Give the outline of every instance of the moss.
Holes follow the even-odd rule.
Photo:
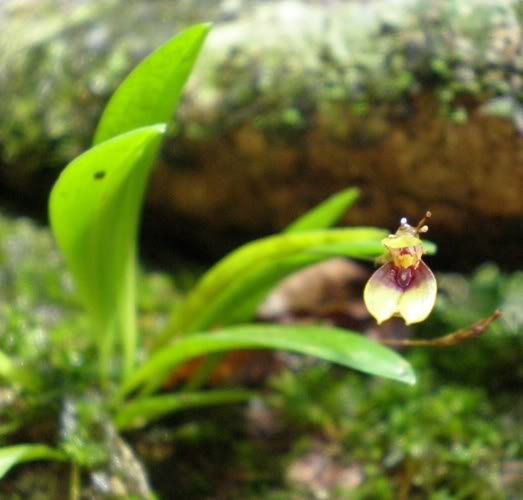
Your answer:
[[[0,349],[29,363],[42,363],[43,372],[51,370],[51,366],[74,370],[85,370],[89,360],[78,357],[85,346],[80,333],[89,327],[75,295],[72,278],[65,270],[65,265],[48,229],[37,225],[28,219],[12,219],[0,213]],[[139,307],[143,327],[152,334],[161,328],[179,296],[169,275],[156,272],[141,273],[139,283]],[[179,282],[183,282],[194,278],[196,271],[183,270]]]
[[[0,348],[11,355],[22,359],[27,363],[41,365],[42,371],[48,371],[52,362],[58,359],[74,357],[74,352],[51,353],[50,338],[53,335],[60,338],[63,334],[62,326],[75,315],[78,308],[72,296],[72,285],[70,277],[63,271],[63,262],[47,230],[38,228],[28,220],[23,219],[14,222],[4,216],[0,216],[0,280],[2,284],[0,288]]]
[[[177,415],[131,438],[143,461],[147,463],[154,486],[160,491],[172,491],[172,481],[178,481],[184,498],[197,498],[223,492],[223,497],[272,500],[311,496],[311,491],[288,480],[287,470],[297,460],[311,453],[323,453],[335,467],[357,467],[364,479],[350,489],[338,487],[334,498],[367,499],[420,498],[458,498],[491,499],[516,497],[522,488],[523,440],[520,431],[523,407],[517,396],[523,384],[520,362],[522,354],[520,298],[523,292],[523,273],[506,274],[494,265],[485,265],[469,277],[452,273],[438,276],[442,295],[429,322],[417,331],[417,335],[441,334],[472,322],[501,306],[505,312],[504,320],[481,339],[447,350],[422,350],[406,353],[417,370],[419,384],[413,387],[366,377],[322,364],[274,375],[264,404],[273,424],[253,430],[236,407]],[[107,448],[99,447],[115,436],[104,424],[104,411],[91,390],[83,400],[76,394],[89,384],[90,358],[79,358],[82,324],[71,284],[48,231],[25,220],[14,221],[0,216],[1,322],[0,349],[39,366],[48,387],[38,399],[30,400],[19,392],[0,392],[1,419],[12,416],[24,419],[26,438],[58,438],[85,465],[105,464]],[[146,274],[141,281],[140,306],[143,326],[153,334],[164,320],[177,292],[164,274]],[[13,492],[26,499],[27,486],[41,477],[27,467],[2,485],[1,494]],[[109,462],[103,477],[117,477],[116,485],[129,484],[122,469]],[[124,443],[114,441],[112,457],[129,456]],[[46,423],[61,413],[62,421],[58,427]],[[58,379],[52,373],[57,365],[66,376]],[[130,456],[129,470],[138,470],[135,457]],[[63,469],[50,467],[48,471],[63,475]],[[9,442],[9,431],[0,436],[2,442]],[[48,340],[51,335],[57,341],[53,350]]]
[[[10,500],[45,500],[61,498],[68,498],[68,486],[66,483],[68,472],[62,464],[45,463],[47,464],[35,464],[30,467],[23,467],[16,471],[10,476],[9,481],[3,480],[0,489],[3,498]]]
[[[520,475],[523,468],[523,440],[519,431],[523,408],[517,396],[523,385],[521,359],[523,352],[522,321],[520,303],[523,292],[523,273],[504,274],[496,265],[486,264],[469,277],[456,274],[439,274],[440,296],[437,307],[430,319],[418,329],[417,335],[439,335],[465,326],[501,307],[506,315],[486,335],[477,340],[451,349],[413,350],[406,354],[415,368],[419,381],[418,386],[410,387],[375,379],[371,380],[322,365],[295,372],[287,371],[272,380],[273,395],[268,400],[284,421],[286,430],[301,447],[291,452],[294,456],[306,454],[316,447],[318,439],[332,443],[343,443],[343,449],[338,452],[339,460],[363,466],[365,472],[362,484],[354,489],[336,494],[336,498],[366,499],[419,498],[458,498],[501,499],[516,496],[523,486]]]
[[[84,150],[89,143],[105,101],[131,68],[150,51],[164,42],[180,28],[206,16],[216,17],[221,15],[223,7],[212,2],[202,2],[197,8],[187,0],[178,1],[174,9],[171,2],[155,2],[153,7],[138,0],[110,0],[100,3],[85,5],[69,5],[66,10],[58,0],[41,0],[19,6],[15,0],[7,0],[2,29],[4,71],[0,77],[2,92],[2,111],[0,121],[1,162],[8,165],[16,164],[26,170],[61,166]]]
[[[277,394],[272,397],[272,404],[281,413],[289,428],[295,433],[321,434],[324,439],[343,443],[343,450],[339,455],[347,462],[361,464],[365,472],[364,484],[344,493],[347,498],[397,498],[400,491],[408,491],[408,498],[475,498],[489,499],[501,498],[520,487],[520,483],[509,485],[502,484],[503,467],[515,461],[521,465],[523,458],[523,442],[517,430],[522,408],[509,410],[490,401],[481,387],[469,387],[431,379],[430,368],[417,366],[421,381],[415,389],[380,381],[370,381],[354,375],[341,374],[327,367],[318,367],[299,374],[286,373],[272,381]],[[311,440],[309,449],[315,445]]]
[[[193,83],[194,97],[187,106],[186,121],[195,116],[208,122],[211,136],[216,122],[233,127],[237,116],[236,109],[241,110],[244,119],[249,109],[255,112],[257,125],[268,131],[286,125],[280,116],[279,125],[274,116],[277,111],[299,104],[306,123],[311,123],[318,109],[329,109],[328,103],[352,103],[355,113],[359,114],[384,103],[403,103],[418,93],[434,93],[442,98],[442,110],[459,123],[464,123],[466,116],[458,105],[462,95],[472,95],[483,101],[499,94],[514,96],[521,90],[513,77],[520,72],[518,61],[522,58],[519,21],[512,2],[477,1],[459,2],[452,0],[437,3],[419,0],[415,2],[397,2],[394,15],[378,1],[363,5],[357,3],[339,4],[326,9],[316,5],[261,6],[248,20],[217,27]],[[292,18],[300,20],[299,35],[287,25]],[[214,96],[213,102],[197,101],[200,92]],[[249,43],[255,37],[258,43]],[[251,29],[244,30],[248,22]]]
[[[445,375],[447,379],[462,383],[480,385],[493,393],[502,390],[514,390],[523,385],[523,369],[520,361],[523,355],[523,318],[520,305],[523,294],[523,273],[519,272],[508,274],[501,271],[497,265],[486,264],[481,267],[468,279],[458,274],[442,275],[439,279],[440,292],[435,310],[429,321],[419,328],[419,335],[431,335],[454,331],[490,314],[497,308],[501,308],[504,313],[501,319],[495,323],[487,334],[471,344],[441,351],[427,351],[423,354],[432,368]]]
[[[293,135],[314,123],[318,109],[324,112],[350,102],[355,114],[370,113],[381,104],[387,104],[389,114],[408,106],[408,100],[419,93],[432,93],[440,97],[443,112],[459,123],[466,122],[466,114],[459,101],[465,95],[472,95],[484,103],[497,96],[511,97],[518,104],[522,90],[523,53],[520,36],[521,2],[486,0],[457,1],[399,0],[392,11],[385,5],[386,1],[335,3],[327,8],[320,3],[282,1],[258,4],[251,1],[232,6],[231,2],[203,2],[197,8],[189,1],[177,2],[176,9],[166,0],[149,3],[115,0],[62,14],[55,0],[39,3],[38,16],[29,9],[15,8],[14,3],[4,21],[4,34],[11,39],[0,81],[3,97],[0,125],[1,162],[27,169],[61,166],[87,146],[104,101],[131,67],[150,50],[168,38],[177,29],[200,19],[217,21],[180,116],[182,134],[199,141],[242,123],[251,122],[266,133]]]
[[[84,341],[89,337],[85,333],[91,328],[76,298],[72,280],[48,230],[25,219],[15,220],[0,214],[0,349],[14,360],[20,367],[29,366],[38,372],[42,390],[37,394],[28,396],[16,387],[9,394],[7,388],[2,388],[0,428],[6,432],[0,433],[0,440],[21,426],[51,419],[61,412],[64,398],[73,397],[91,387],[92,374],[96,369],[96,358]],[[175,291],[168,276],[153,273],[140,276],[140,304],[142,328],[153,336],[165,323],[176,298]]]

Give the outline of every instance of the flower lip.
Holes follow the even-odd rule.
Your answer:
[[[428,267],[421,259],[424,252],[423,244],[419,236],[428,231],[428,226],[424,224],[427,218],[431,218],[431,213],[427,211],[425,216],[416,227],[410,226],[405,218],[401,218],[401,224],[397,231],[381,241],[388,252],[386,263],[376,270],[367,283],[364,292],[364,301],[370,313],[379,324],[393,316],[401,316],[407,324],[423,321],[430,313],[435,303],[437,291],[437,284],[433,274]]]
[[[436,299],[437,285],[433,274],[423,261],[419,261],[418,267],[402,268],[395,266],[393,262],[389,262],[380,267],[369,280],[364,291],[364,301],[371,315],[380,323],[394,316],[401,316],[407,324],[423,321],[429,314],[433,307]]]
[[[415,268],[412,266],[410,267],[395,269],[395,281],[398,286],[403,289],[407,289],[412,282],[413,278],[414,278]]]

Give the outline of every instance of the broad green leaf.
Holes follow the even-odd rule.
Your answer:
[[[225,326],[235,323],[245,323],[253,318],[259,306],[272,289],[283,279],[289,275],[305,267],[324,260],[323,256],[303,252],[296,255],[264,263],[254,267],[227,287],[210,302],[191,326],[197,331],[203,331],[215,325]]]
[[[332,257],[341,256],[345,256],[351,258],[355,257],[359,259],[373,260],[381,256],[386,254],[386,250],[381,241],[376,240],[372,241],[357,243],[339,243],[331,245],[324,245],[315,247],[309,251],[317,255],[321,254]],[[432,241],[423,240],[424,250],[427,255],[434,255],[437,251],[437,247]]]
[[[243,349],[273,349],[286,350],[316,357],[371,374],[393,379],[412,384],[415,383],[415,376],[409,364],[395,352],[374,341],[356,333],[332,327],[322,326],[244,325],[236,327],[231,327],[211,333],[199,333],[181,337],[154,355],[140,368],[132,374],[124,384],[122,392],[126,394],[147,383],[146,392],[155,391],[171,370],[181,363],[200,356],[218,352]]]
[[[108,357],[116,334],[120,334],[126,357],[126,365],[129,370],[134,356],[135,332],[135,273],[136,241],[140,210],[147,179],[151,169],[152,161],[165,131],[165,125],[161,124],[131,131],[92,148],[71,162],[61,174],[53,189],[50,197],[49,210],[52,229],[69,268],[73,275],[81,298],[86,308],[93,318],[101,340],[105,343],[104,357]]]
[[[223,327],[234,324],[247,323],[253,319],[259,307],[268,294],[282,279],[303,268],[325,260],[327,256],[303,252],[289,257],[272,260],[253,267],[242,276],[223,289],[208,303],[203,311],[195,318],[190,327],[193,331],[205,331],[216,325]],[[209,355],[184,387],[188,390],[195,390],[204,385],[225,354],[219,352]]]
[[[178,394],[169,394],[157,396],[141,398],[137,399],[125,404],[119,409],[115,419],[116,426],[121,430],[136,429],[144,426],[168,414],[185,409],[197,408],[242,402],[246,401],[252,398],[255,394],[254,392],[240,389],[232,389],[230,390],[217,390],[202,392],[186,392]]]
[[[359,190],[356,188],[349,188],[333,195],[300,217],[288,226],[285,231],[287,233],[294,233],[321,229],[325,229],[334,225],[344,216],[351,206],[355,203],[359,196]]]
[[[240,280],[255,267],[269,263],[278,259],[287,258],[317,246],[326,246],[341,243],[369,243],[380,240],[387,235],[383,230],[375,228],[360,228],[333,229],[310,231],[302,233],[282,234],[272,236],[246,244],[224,258],[206,273],[189,295],[186,301],[175,310],[170,327],[159,342],[164,342],[177,333],[186,333],[195,331],[193,325],[195,321],[215,299],[219,294],[233,283]]]
[[[359,259],[371,260],[371,261],[381,256],[385,253],[385,249],[380,240],[374,240],[374,241],[350,243],[339,243],[331,245],[320,245],[310,250],[311,253],[319,257],[320,255],[325,258],[329,258],[342,256],[349,257],[355,257]]]
[[[314,253],[314,248],[298,254],[282,258],[275,258],[254,266],[224,289],[210,302],[206,306],[191,325],[191,331],[205,330],[215,324],[223,326],[236,322],[245,322],[252,319],[259,305],[277,283],[293,272],[323,260],[330,256],[322,252]],[[288,227],[286,233],[296,233],[327,228],[336,223],[354,203],[359,195],[359,190],[355,188],[350,188],[332,196],[308,212]],[[346,243],[342,255],[349,257],[370,258],[382,254],[383,246],[376,240],[365,243]]]
[[[96,132],[94,143],[97,144],[131,130],[160,123],[169,123],[175,110],[185,83],[188,78],[210,28],[210,24],[198,24],[183,31],[152,53],[134,69],[118,88],[110,100],[105,109]]]
[[[57,461],[64,461],[68,458],[62,452],[44,445],[32,444],[21,444],[23,445],[18,445],[0,448],[0,479],[4,477],[9,470],[16,465],[28,462],[40,460]]]
[[[288,257],[270,260],[254,266],[232,282],[211,300],[191,324],[191,328],[195,331],[202,331],[214,325],[225,326],[234,323],[246,322],[252,319],[259,306],[269,293],[280,281],[296,271],[335,256],[372,259],[382,254],[383,248],[379,240],[339,244],[328,246],[313,247],[304,251]]]

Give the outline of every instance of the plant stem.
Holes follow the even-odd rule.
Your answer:
[[[125,298],[122,303],[122,307],[119,308],[118,329],[118,333],[121,340],[124,355],[123,376],[123,381],[129,376],[133,369],[135,363],[137,340],[136,307],[136,269],[135,252],[133,251],[128,260],[126,276],[126,285],[124,289]]]
[[[99,367],[99,372],[100,382],[102,386],[106,386],[110,378],[112,357],[114,342],[114,326],[110,324],[100,329],[101,335],[98,343]]]
[[[72,500],[79,500],[80,498],[81,481],[80,474],[80,469],[76,463],[72,463],[71,468],[70,486],[69,499]]]

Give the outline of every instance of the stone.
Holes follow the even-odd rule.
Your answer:
[[[177,29],[203,19],[216,21],[177,115],[177,135],[169,140],[150,189],[148,227],[165,241],[170,237],[202,254],[216,256],[240,241],[279,229],[328,195],[351,184],[362,188],[363,198],[346,219],[349,223],[395,227],[402,216],[416,219],[429,208],[434,214],[430,236],[440,242],[441,261],[446,267],[461,266],[493,258],[510,265],[520,262],[523,212],[523,111],[520,100],[523,78],[522,12],[517,1],[497,0],[406,0],[362,2],[283,0],[268,2],[203,2],[196,8],[192,2],[144,2],[113,0],[102,7],[69,0],[63,10],[52,9],[58,0],[46,0],[46,17],[28,14],[31,0],[16,4],[10,0],[0,13],[5,40],[24,19],[26,36],[16,42],[20,48],[5,52],[6,69],[0,79],[5,96],[0,114],[1,182],[12,190],[35,192],[42,183],[42,170],[50,180],[67,161],[87,147],[105,100],[130,68]],[[49,26],[40,34],[27,29],[28,17],[35,26]]]

